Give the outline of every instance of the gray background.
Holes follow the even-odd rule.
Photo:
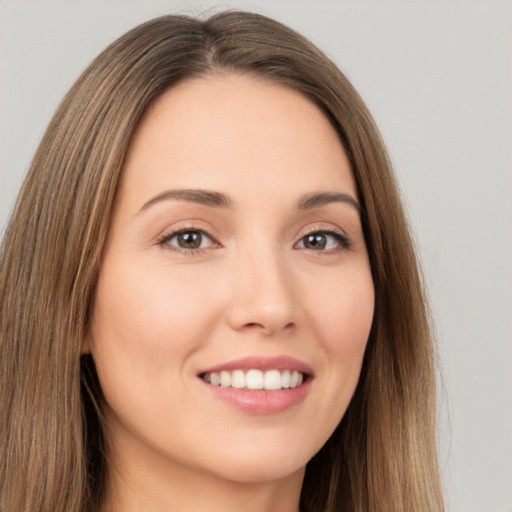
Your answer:
[[[354,1],[282,1],[192,2],[161,1],[117,2],[74,1],[56,2],[0,1],[0,230],[5,224],[19,185],[45,127],[58,102],[86,64],[112,40],[136,24],[163,13],[179,11],[196,14],[208,8],[233,6],[251,9],[275,17],[308,36],[337,62],[361,93],[382,130],[397,171],[423,263],[437,328],[445,387],[440,393],[440,432],[441,464],[451,512],[512,512],[512,193],[512,2],[488,0],[439,2],[406,0]]]

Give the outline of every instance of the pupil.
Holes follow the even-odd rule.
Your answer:
[[[321,234],[315,234],[311,235],[308,235],[306,239],[306,247],[312,249],[324,249],[326,245],[326,239],[325,235]]]
[[[185,232],[178,235],[179,246],[183,248],[192,249],[199,248],[201,244],[201,234],[198,232],[193,231],[189,232]]]

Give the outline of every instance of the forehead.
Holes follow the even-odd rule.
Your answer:
[[[186,81],[167,91],[152,104],[137,129],[125,161],[121,186],[122,196],[135,201],[135,196],[156,194],[167,188],[186,188],[199,187],[247,197],[266,189],[286,190],[292,196],[306,193],[312,190],[339,190],[356,195],[355,188],[348,160],[335,130],[320,109],[300,93],[284,86],[244,76],[227,76],[223,75]]]

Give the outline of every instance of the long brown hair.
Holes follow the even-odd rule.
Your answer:
[[[435,430],[435,360],[425,300],[415,254],[387,153],[367,108],[346,78],[324,54],[296,32],[264,16],[243,12],[223,12],[203,21],[180,15],[167,15],[138,26],[113,43],[93,61],[64,98],[41,141],[21,191],[3,241],[0,271],[0,511],[5,512],[98,511],[104,485],[105,460],[98,400],[99,388],[91,360],[81,356],[82,343],[87,331],[102,251],[124,158],[137,125],[149,105],[166,90],[187,79],[219,73],[245,74],[288,86],[310,99],[323,111],[337,131],[351,164],[362,206],[362,219],[376,293],[375,315],[358,386],[344,418],[324,447],[307,465],[300,506],[304,512],[376,512],[443,511],[443,502],[436,453]]]

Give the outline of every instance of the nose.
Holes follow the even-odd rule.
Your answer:
[[[252,251],[244,256],[237,259],[232,284],[233,289],[230,303],[227,313],[228,322],[231,327],[238,331],[242,330],[260,333],[269,336],[287,332],[293,329],[296,323],[297,305],[294,289],[294,283],[289,266],[281,255],[267,248],[256,252]]]

